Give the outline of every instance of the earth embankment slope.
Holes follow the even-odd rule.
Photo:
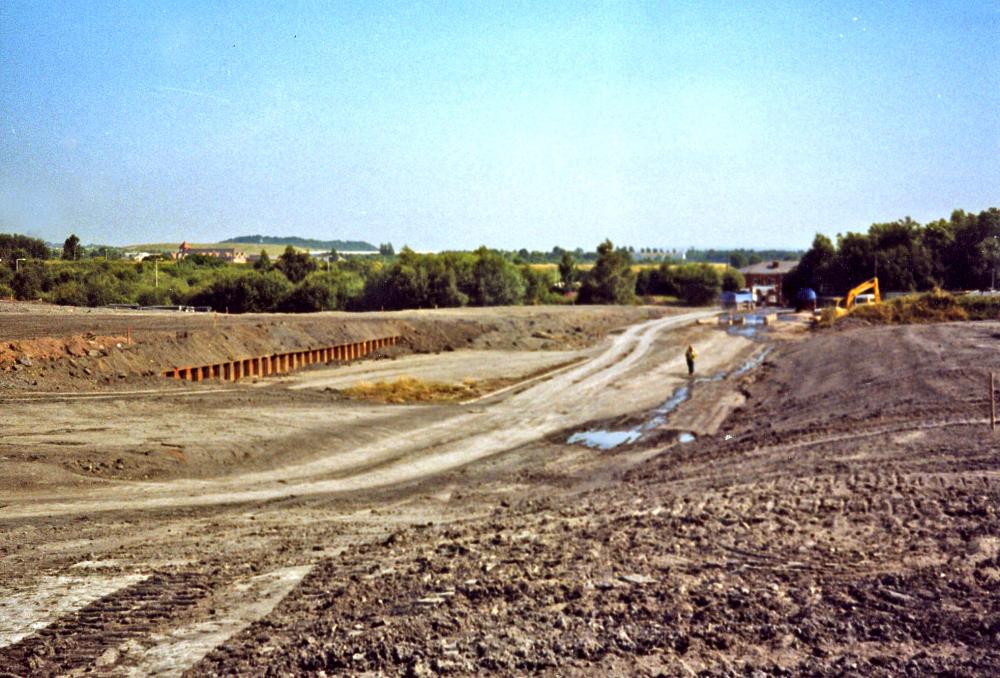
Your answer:
[[[809,341],[790,344],[771,356],[753,382],[742,385],[748,400],[717,437],[671,447],[619,480],[585,493],[531,490],[485,518],[396,531],[379,549],[357,548],[320,564],[274,612],[210,654],[192,673],[364,672],[418,675],[431,672],[566,675],[863,675],[867,676],[994,675],[1000,670],[1000,472],[997,440],[988,429],[984,374],[998,363],[993,343],[997,322],[916,327],[874,328],[819,334]]]
[[[200,365],[389,336],[401,336],[401,342],[387,354],[443,351],[464,348],[567,350],[588,347],[614,329],[639,320],[678,311],[651,307],[552,307],[476,308],[378,313],[256,314],[233,315],[118,311],[0,302],[0,394],[38,391],[43,392],[114,391],[132,387],[166,386],[160,375],[168,368]]]

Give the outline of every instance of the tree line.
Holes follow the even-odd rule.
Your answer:
[[[264,251],[253,265],[231,264],[214,257],[193,254],[181,260],[131,261],[82,259],[75,235],[65,242],[60,261],[45,261],[49,250],[32,245],[34,257],[18,257],[18,265],[0,265],[0,296],[82,306],[117,304],[206,306],[229,312],[305,312],[329,310],[370,310],[561,303],[630,304],[654,296],[674,297],[683,304],[705,304],[714,301],[720,290],[740,288],[744,283],[737,272],[706,264],[666,264],[636,270],[630,253],[607,240],[597,247],[591,264],[578,261],[572,252],[562,249],[557,266],[517,263],[506,253],[482,247],[475,251],[419,254],[406,247],[390,258],[354,258],[322,262],[290,246],[273,261]],[[24,250],[30,243],[13,237],[0,240],[0,255],[13,248]]]
[[[786,276],[783,286],[786,298],[794,298],[800,289],[810,288],[822,295],[843,295],[847,290],[877,275],[881,289],[895,291],[924,291],[938,288],[954,290],[985,289],[995,286],[1000,265],[1000,209],[990,207],[977,215],[956,209],[948,219],[941,219],[922,225],[908,217],[893,222],[872,224],[866,233],[838,234],[835,242],[825,235],[817,234],[810,249],[803,255],[797,267]]]

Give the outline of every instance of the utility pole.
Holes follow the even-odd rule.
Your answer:
[[[157,259],[155,260],[154,261],[154,288],[158,289],[158,259]]]

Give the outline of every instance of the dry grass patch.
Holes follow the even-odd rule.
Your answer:
[[[478,380],[468,377],[457,383],[451,383],[421,380],[410,376],[403,376],[393,381],[361,381],[349,388],[336,390],[335,393],[346,398],[391,404],[441,402],[460,402],[480,397],[510,386],[544,376],[580,362],[582,358],[573,359],[553,365],[516,377],[506,377]]]
[[[910,295],[894,299],[878,304],[868,304],[855,307],[848,317],[874,324],[901,324],[996,319],[1000,310],[1000,297],[984,295],[954,295],[938,290],[926,293]]]
[[[395,404],[418,402],[445,402],[459,401],[476,397],[487,390],[483,385],[489,382],[482,382],[472,379],[466,379],[459,383],[450,383],[422,380],[407,376],[403,376],[393,381],[380,381],[376,382],[362,381],[338,392],[349,398]]]

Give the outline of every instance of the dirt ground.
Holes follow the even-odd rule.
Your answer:
[[[989,430],[988,372],[1000,370],[995,322],[808,332],[792,321],[747,337],[714,326],[711,312],[600,315],[590,326],[564,310],[519,310],[469,321],[503,325],[437,356],[414,354],[220,389],[205,383],[167,394],[36,396],[21,387],[6,402],[0,462],[7,476],[0,499],[0,670],[15,675],[481,675],[996,675],[1000,668],[1000,545],[998,439]],[[395,406],[343,401],[325,389],[354,380],[410,371],[456,379],[510,371],[527,375],[573,358],[575,362],[475,403]],[[566,442],[580,432],[626,434],[631,442],[606,450]],[[689,342],[701,353],[695,378],[688,378],[681,353]],[[426,312],[427,324],[465,321],[457,312]]]

